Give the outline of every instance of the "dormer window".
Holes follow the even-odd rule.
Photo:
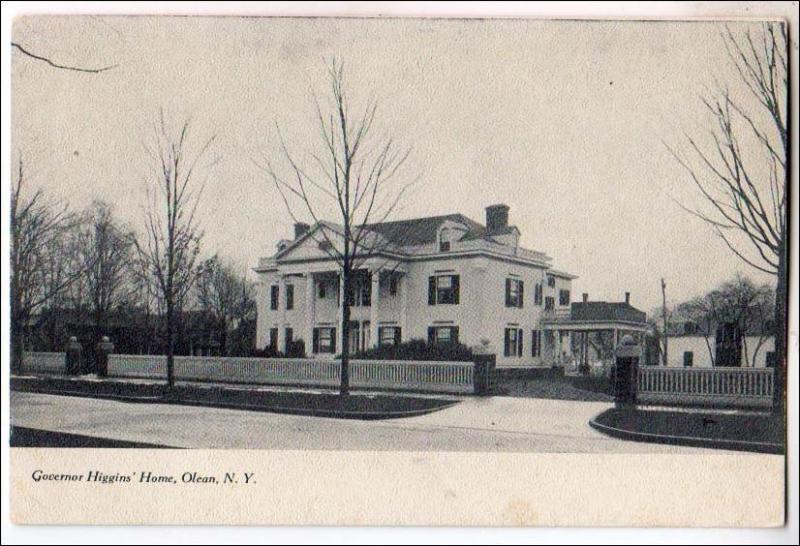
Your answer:
[[[450,251],[451,246],[450,241],[450,232],[451,230],[447,228],[442,228],[439,233],[439,252],[445,252]]]

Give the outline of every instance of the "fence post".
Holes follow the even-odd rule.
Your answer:
[[[496,356],[491,350],[487,340],[481,340],[483,345],[478,345],[472,348],[474,368],[473,369],[473,388],[474,394],[486,396],[492,393],[494,389],[495,372],[496,364]]]
[[[638,384],[638,368],[640,355],[641,353],[640,348],[633,337],[629,335],[624,335],[620,345],[617,349],[615,357],[615,362],[612,373],[612,383],[616,407],[627,406],[635,406],[636,402]]]
[[[109,356],[114,350],[114,343],[110,341],[107,336],[103,336],[101,340],[97,345],[96,350],[96,356],[97,356],[95,373],[96,372],[99,377],[106,377],[108,373],[108,362]]]
[[[67,375],[79,375],[82,371],[82,347],[76,336],[71,336],[66,346],[65,355],[66,367],[65,371]]]

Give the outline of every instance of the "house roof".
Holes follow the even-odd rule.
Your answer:
[[[576,302],[571,304],[571,319],[582,321],[620,321],[646,323],[646,314],[627,303],[621,302],[589,301],[591,302]]]
[[[444,215],[378,223],[368,224],[366,228],[381,235],[391,242],[403,246],[410,246],[434,243],[441,225],[447,221],[452,221],[464,225],[468,230],[464,238],[483,235],[486,230],[484,226],[470,219],[462,214],[450,214]]]

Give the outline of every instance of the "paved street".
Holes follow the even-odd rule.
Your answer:
[[[133,403],[29,393],[11,392],[11,424],[15,426],[111,439],[189,448],[364,450],[458,451],[595,452],[689,453],[703,451],[699,449],[622,441],[604,436],[589,427],[588,420],[611,405],[604,402],[585,402],[503,397],[467,398],[455,406],[423,416],[381,421],[359,421],[187,406]]]

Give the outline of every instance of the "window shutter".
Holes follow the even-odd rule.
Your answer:
[[[519,329],[517,333],[518,346],[517,351],[517,356],[522,357],[523,353],[523,330]]]
[[[505,328],[504,333],[504,356],[508,357],[510,354],[510,330]]]
[[[436,339],[436,332],[435,327],[428,327],[428,341],[429,345],[433,345],[435,343]]]
[[[394,341],[395,345],[399,345],[401,342],[402,337],[401,336],[401,329],[400,327],[396,327],[394,331]]]
[[[506,307],[512,306],[511,305],[511,279],[506,278],[508,279],[505,279],[505,303]]]
[[[291,328],[286,328],[285,331],[285,353],[289,354],[293,340],[293,329]]]
[[[336,354],[336,341],[337,339],[336,328],[331,328],[331,337],[332,335],[331,342],[331,353]]]
[[[531,341],[531,355],[532,357],[536,357],[536,330],[532,330]]]
[[[429,279],[428,302],[428,305],[436,305],[436,276],[430,276]]]
[[[458,343],[459,329],[458,327],[452,327],[450,328],[451,336],[451,341],[454,345]]]
[[[383,327],[379,326],[377,332],[378,335],[377,344],[379,346],[381,345],[381,341],[383,336],[383,333],[385,329],[385,327]]]
[[[452,284],[454,295],[454,304],[459,304],[459,275],[453,275],[452,278]]]
[[[523,308],[524,288],[524,283],[523,281],[519,281],[519,290],[518,305],[516,305],[520,308]]]
[[[313,339],[312,350],[314,354],[319,353],[319,328],[313,328]]]

